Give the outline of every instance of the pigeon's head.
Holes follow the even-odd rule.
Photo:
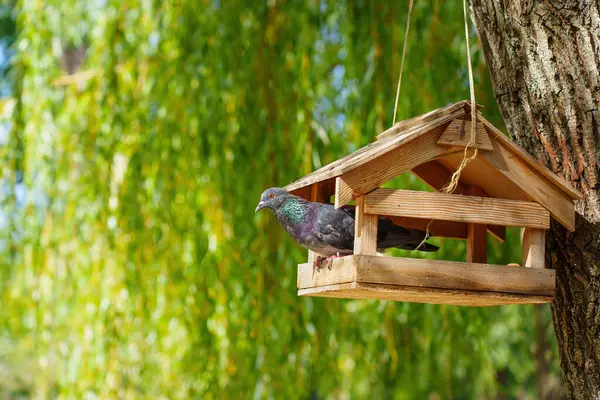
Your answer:
[[[289,193],[285,190],[280,188],[275,187],[265,190],[262,194],[260,200],[254,212],[256,212],[264,208],[270,208],[271,210],[275,210],[279,208],[289,197]]]

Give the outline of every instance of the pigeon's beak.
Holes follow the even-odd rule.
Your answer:
[[[264,201],[260,201],[256,208],[255,209],[255,213],[257,212],[263,208],[264,208],[266,203]]]

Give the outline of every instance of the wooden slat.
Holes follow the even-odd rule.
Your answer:
[[[530,268],[545,268],[545,231],[540,229],[524,228],[522,238],[522,266]]]
[[[487,263],[487,233],[485,227],[485,225],[469,223],[467,226],[467,245],[466,262]]]
[[[297,196],[309,201],[317,201],[325,203],[330,203],[329,197],[335,193],[335,179],[329,179],[316,183],[318,186],[318,192],[319,200],[312,200],[312,190],[313,184],[306,186],[290,191],[290,193]]]
[[[417,259],[394,257],[360,256],[354,256],[356,267],[356,281],[364,283],[380,283],[385,284],[453,289],[514,293],[544,295],[553,295],[555,287],[555,271],[544,269],[510,268],[500,265]]]
[[[570,231],[575,231],[575,213],[573,200],[556,186],[540,175],[534,170],[523,160],[508,149],[506,145],[496,137],[491,139],[495,150],[492,152],[482,152],[481,157],[484,160],[519,187],[529,199],[537,202],[550,211],[554,218]]]
[[[443,116],[428,123],[417,125],[398,134],[370,144],[358,150],[353,153],[333,162],[306,176],[297,181],[286,186],[285,189],[290,192],[294,191],[302,187],[331,178],[337,177],[368,163],[399,147],[415,138],[425,134],[438,127],[447,124],[453,119],[464,115],[464,109],[461,109],[452,114]]]
[[[475,144],[469,145],[471,138],[471,122],[464,119],[455,119],[447,127],[438,140],[438,144],[445,145],[474,148]],[[476,125],[476,135],[477,148],[480,150],[494,150],[487,134],[483,123],[477,120]]]
[[[478,120],[482,121],[490,137],[499,141],[511,151],[515,155],[521,158],[526,164],[534,169],[553,184],[559,189],[566,194],[573,200],[577,200],[583,198],[582,193],[577,190],[569,183],[564,179],[555,174],[520,147],[513,142],[491,123],[478,111]]]
[[[505,176],[503,173],[492,166],[479,154],[474,160],[467,164],[465,168],[462,170],[460,180],[465,186],[470,185],[475,185],[481,187],[490,197],[497,198],[502,198],[516,200],[530,201],[530,198],[526,196],[522,189]],[[463,154],[451,154],[435,160],[441,165],[449,171],[456,171],[463,159]],[[467,152],[470,157],[472,153],[470,150]]]
[[[389,299],[388,295],[399,297],[394,299],[406,301],[435,302],[451,304],[464,300],[463,295],[467,292],[475,298],[496,298],[510,294],[518,296],[511,298],[517,303],[538,302],[538,300],[551,301],[555,288],[555,270],[531,268],[513,268],[499,265],[388,257],[355,255],[334,259],[331,270],[324,269],[312,276],[312,264],[300,264],[298,268],[300,295],[323,295],[321,289],[340,284],[351,285],[341,287],[342,290],[363,285],[376,289],[385,289],[387,294],[375,291],[373,297],[356,297],[367,298]],[[405,297],[412,292],[422,293],[413,301]],[[338,297],[352,297],[341,292]],[[444,297],[438,298],[436,294],[443,293]]]
[[[434,190],[439,191],[451,181],[451,173],[437,161],[431,161],[424,164],[422,164],[412,169],[412,173]],[[506,238],[506,228],[503,226],[491,225],[487,225],[488,231],[497,239],[502,242],[505,242]],[[466,194],[466,186],[459,180],[453,194]],[[482,190],[481,195],[483,197],[490,197],[486,192]]]
[[[375,255],[377,252],[377,240],[378,218],[376,215],[369,215],[364,213],[364,196],[360,196],[356,201],[355,222],[354,254]]]
[[[375,189],[384,183],[407,171],[440,155],[447,151],[446,147],[437,144],[437,139],[446,126],[440,126],[418,138],[362,166],[341,176],[336,179],[336,199],[335,203],[336,209],[347,204],[354,199]]]
[[[310,201],[311,195],[311,184],[307,186],[301,187],[294,190],[289,191],[290,193],[294,195],[302,198],[306,200]]]
[[[436,304],[445,304],[457,306],[493,306],[515,304],[540,304],[552,302],[553,296],[528,295],[492,292],[486,292],[459,290],[413,287],[394,285],[355,283],[345,283],[302,289],[298,291],[298,296],[306,296],[348,299],[369,299]]]
[[[467,262],[480,263],[487,263],[487,233],[485,224],[480,224],[468,223],[468,230],[466,260]],[[466,189],[468,194],[474,196],[481,196],[483,191],[476,186],[470,186]]]
[[[323,269],[312,278],[312,265],[307,263],[299,265],[299,274],[302,283],[301,288],[349,282],[394,285],[425,287],[443,289],[466,290],[553,296],[555,287],[555,271],[550,269],[530,268],[513,268],[502,265],[496,265],[447,261],[380,256],[352,255],[338,258],[333,261],[331,270]]]
[[[439,191],[449,183],[451,179],[451,173],[436,161],[431,161],[420,165],[412,169],[411,172],[430,187],[436,191]],[[454,193],[458,194],[462,194],[466,193],[466,186],[459,181],[457,185]]]
[[[402,216],[417,218],[447,220],[460,222],[501,225],[505,226],[528,227],[549,229],[549,213],[537,203],[471,196],[388,189],[378,189],[365,196],[365,210],[367,214]]]

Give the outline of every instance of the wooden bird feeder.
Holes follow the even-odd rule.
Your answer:
[[[354,255],[335,259],[330,270],[326,268],[313,274],[314,253],[310,252],[308,262],[298,266],[298,295],[361,299],[375,299],[476,306],[551,302],[555,291],[555,270],[545,268],[545,231],[550,227],[550,216],[571,231],[575,229],[574,201],[582,197],[579,193],[511,141],[477,111],[476,132],[478,154],[462,171],[457,189],[451,194],[405,190],[381,189],[381,185],[403,173],[410,171],[433,189],[439,190],[450,181],[451,176],[461,163],[464,151],[471,137],[470,101],[463,101],[399,123],[377,136],[377,141],[310,174],[287,186],[286,190],[308,200],[327,203],[334,194],[336,209],[356,199],[356,213]],[[467,262],[459,262],[378,256],[376,250],[378,216],[387,216],[400,226],[428,230],[434,236],[467,240]],[[523,227],[522,267],[487,264],[486,243],[488,233],[500,241],[505,241],[506,226]]]

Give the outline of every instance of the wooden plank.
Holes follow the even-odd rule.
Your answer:
[[[487,233],[485,224],[480,224],[468,223],[468,229],[466,260],[467,262],[478,263],[487,263]],[[474,196],[481,196],[483,191],[476,186],[470,186],[466,189],[468,194]]]
[[[462,170],[460,180],[465,186],[470,185],[474,185],[478,186],[487,193],[490,197],[516,200],[531,201],[522,189],[505,176],[503,173],[492,166],[479,154],[474,160],[467,164],[465,168]],[[463,158],[463,154],[451,154],[435,160],[442,166],[449,171],[456,171],[460,164]],[[470,149],[467,155],[471,155]]]
[[[540,229],[524,228],[522,238],[522,266],[530,268],[545,268],[545,231]]]
[[[425,134],[438,127],[447,124],[453,119],[464,115],[464,108],[452,114],[443,116],[430,122],[413,127],[396,135],[370,144],[352,153],[325,166],[286,186],[285,189],[290,192],[314,183],[337,177],[368,163],[399,147],[415,138]]]
[[[310,201],[311,195],[311,184],[307,186],[298,188],[294,190],[289,191],[290,193],[294,195],[302,198],[306,200]]]
[[[311,185],[311,201],[329,204],[329,198],[333,193],[329,186],[330,186],[328,181],[324,181],[326,182],[321,182]],[[333,181],[330,182],[333,183]]]
[[[535,202],[530,202],[480,197],[404,190],[384,189],[378,189],[365,196],[365,210],[367,214],[402,216],[417,218],[447,220],[460,222],[484,224],[489,223],[496,225],[549,229],[549,212]]]
[[[356,201],[355,222],[354,254],[375,255],[377,252],[377,240],[378,218],[376,215],[369,215],[364,213],[364,196],[360,196]]]
[[[299,289],[327,285],[356,281],[356,265],[353,256],[347,256],[334,259],[331,266],[331,271],[326,267],[317,272],[313,272],[313,265],[311,262],[298,265],[298,273],[297,286]]]
[[[485,225],[469,223],[467,226],[467,243],[466,262],[487,263],[487,234]]]
[[[429,232],[431,236],[458,239],[467,239],[467,224],[465,223],[450,221],[445,221],[435,220],[432,222],[426,219],[405,217],[389,216],[388,218],[392,220],[395,224],[407,228],[418,229],[426,232],[429,225]]]
[[[314,201],[317,201],[330,204],[329,197],[335,193],[335,180],[332,178],[317,183],[318,187],[318,192],[319,199]],[[313,184],[306,186],[290,191],[290,193],[294,195],[302,198],[309,201],[313,201],[311,195],[312,197],[312,190]]]
[[[336,179],[336,199],[335,203],[336,209],[347,204],[354,199],[375,189],[384,183],[407,171],[412,169],[441,155],[449,149],[436,143],[438,138],[446,126],[440,126],[392,151],[363,165],[359,168],[344,174]]]
[[[298,296],[327,297],[331,298],[388,300],[435,304],[445,304],[459,306],[493,306],[515,304],[540,304],[552,302],[553,296],[529,295],[492,292],[486,292],[459,290],[413,287],[394,285],[355,283],[345,283],[341,284],[302,289],[298,291]]]
[[[483,160],[488,163],[520,188],[528,198],[539,203],[551,213],[553,217],[570,231],[575,231],[575,213],[573,200],[556,186],[540,175],[535,171],[523,160],[508,149],[504,143],[495,138],[491,138],[495,150],[492,152],[482,152],[481,156]]]
[[[439,161],[431,161],[420,165],[412,169],[412,173],[434,190],[439,191],[449,183],[451,179],[451,174],[445,167],[440,164]],[[503,226],[491,225],[487,225],[488,231],[497,239],[502,242],[505,242],[506,238],[506,228]],[[461,183],[460,179],[453,194],[466,194],[466,186]],[[483,197],[490,197],[486,192],[482,190],[480,195]]]
[[[411,170],[412,173],[430,187],[436,191],[439,191],[449,183],[451,179],[451,173],[437,161],[431,161],[417,166]],[[458,194],[462,194],[466,193],[466,186],[459,181],[454,193]]]
[[[478,118],[484,125],[490,137],[500,142],[511,152],[523,160],[528,165],[534,169],[553,184],[560,190],[569,196],[573,200],[583,199],[582,193],[577,190],[568,182],[563,178],[558,176],[520,147],[511,140],[492,124],[478,111]]]
[[[441,117],[459,112],[462,112],[463,116],[465,114],[464,109],[466,103],[465,100],[449,105],[409,119],[397,122],[393,127],[377,135],[377,141],[394,135],[404,130],[410,129],[415,126],[430,122]]]
[[[513,268],[502,265],[494,265],[474,263],[378,256],[352,255],[333,260],[331,271],[326,268],[312,275],[312,264],[306,263],[298,266],[299,288],[306,288],[350,282],[444,289],[507,293],[531,295],[553,296],[555,288],[555,271],[550,269],[532,268]]]
[[[553,296],[555,286],[555,270],[532,268],[510,268],[506,266],[475,263],[466,263],[447,261],[378,256],[371,256],[355,255],[356,273],[356,281],[363,283],[375,283],[436,288],[513,293]]]
[[[437,143],[443,145],[474,148],[475,144],[469,145],[471,138],[471,122],[464,119],[454,119],[448,126],[439,139]],[[476,121],[476,138],[477,148],[480,150],[484,150],[489,151],[494,149],[487,134],[483,123],[479,121]]]

